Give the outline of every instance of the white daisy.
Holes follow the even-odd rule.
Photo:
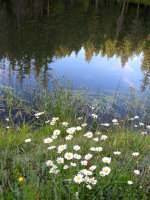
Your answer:
[[[108,137],[106,135],[102,135],[101,138],[101,140],[106,140]]]
[[[69,167],[70,166],[66,165],[62,168],[64,169],[68,169]]]
[[[74,167],[76,166],[76,163],[71,162],[70,165]]]
[[[87,123],[83,123],[82,126],[83,127],[87,126]]]
[[[53,161],[52,160],[48,160],[47,162],[46,160],[46,165],[48,166],[52,166],[53,165]]]
[[[74,159],[73,158],[73,154],[69,152],[68,152],[64,154],[64,158],[68,160]]]
[[[78,154],[74,154],[74,158],[79,160],[80,158],[81,160],[81,155]]]
[[[76,145],[72,148],[76,151],[77,151],[81,149],[79,145]]]
[[[92,132],[88,132],[85,134],[83,135],[86,136],[88,138],[92,138],[93,137],[93,133]]]
[[[96,151],[96,148],[94,147],[90,147],[90,151]]]
[[[46,149],[51,150],[57,147],[55,146],[51,146]]]
[[[58,136],[60,134],[60,130],[54,130],[53,134],[54,136]]]
[[[86,187],[90,190],[92,189],[91,185],[87,185]]]
[[[96,181],[94,177],[90,179],[89,182],[94,185],[97,183],[97,179]]]
[[[141,174],[140,173],[140,171],[138,170],[134,170],[134,173],[137,175]]]
[[[31,139],[29,138],[24,141],[27,143],[31,142]]]
[[[102,147],[96,147],[96,151],[100,152],[104,149]]]
[[[136,152],[132,153],[132,156],[138,156],[139,154],[139,152]]]
[[[128,181],[128,182],[126,183],[130,185],[134,183],[132,181]]]
[[[56,159],[57,163],[64,163],[64,158],[60,157],[59,157]]]
[[[102,170],[105,174],[106,175],[108,175],[110,173],[111,169],[110,168],[106,166],[107,167],[103,167]]]
[[[82,160],[84,161],[81,161],[81,165],[87,165],[87,161],[86,160]]]
[[[120,155],[122,153],[118,151],[116,151],[112,153],[114,153],[114,155]]]
[[[86,154],[85,156],[85,160],[88,160],[92,158],[92,154]]]
[[[45,140],[44,138],[44,143],[51,143],[53,140],[50,138],[46,138]]]
[[[70,140],[74,137],[71,135],[69,135],[65,137],[65,140]]]
[[[77,174],[74,178],[74,182],[76,183],[80,183],[79,184],[83,182],[83,175],[81,174]]]
[[[90,167],[90,168],[88,169],[92,171],[96,169],[96,166],[94,165]]]
[[[103,159],[102,157],[102,162],[105,163],[106,163],[110,164],[111,160],[111,158],[109,157],[104,157]]]
[[[68,122],[62,122],[63,127],[64,126],[68,126]]]
[[[92,117],[96,119],[98,118],[98,115],[94,114],[91,114]]]

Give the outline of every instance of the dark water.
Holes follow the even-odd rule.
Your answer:
[[[50,88],[52,79],[56,77],[60,78],[64,75],[66,78],[71,80],[76,88],[90,89],[95,91],[99,89],[104,90],[115,90],[118,88],[121,90],[127,90],[133,86],[137,92],[149,90],[150,84],[150,5],[144,4],[105,0],[107,1],[95,0],[51,0],[43,1],[39,0],[33,1],[29,0],[23,1],[4,1],[0,0],[0,48],[0,84],[12,87],[21,90],[27,87],[32,88],[37,87]]]

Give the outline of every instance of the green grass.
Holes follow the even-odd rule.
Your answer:
[[[104,141],[96,142],[82,135],[93,127],[85,127],[80,131],[76,131],[71,141],[67,141],[63,138],[67,135],[66,130],[67,128],[62,127],[60,122],[56,122],[55,126],[44,125],[44,126],[33,131],[26,124],[21,130],[16,130],[12,128],[8,129],[1,128],[0,143],[0,150],[1,154],[0,161],[0,199],[16,200],[25,199],[38,199],[42,200],[59,199],[108,199],[142,200],[147,200],[150,192],[149,177],[149,151],[150,139],[149,135],[142,135],[138,132],[130,131],[120,126],[116,128],[106,128],[102,134],[105,134],[109,137]],[[70,165],[70,161],[65,160],[65,164],[56,164],[56,158],[64,155],[65,152],[70,152],[75,153],[73,146],[77,144],[82,147],[78,153],[83,156],[88,153],[92,153],[93,157],[90,161],[87,166],[83,167],[76,159],[77,167],[71,167],[65,171],[62,167],[66,164]],[[86,183],[77,184],[73,180],[74,177],[81,169],[86,168],[88,169],[91,165],[96,165],[97,167],[93,175],[97,180],[97,184],[92,186],[92,190],[86,189]],[[67,150],[58,155],[56,148],[52,150],[47,150],[48,145],[43,142],[44,138],[51,137],[55,129],[61,130],[61,133],[56,140],[53,141],[52,145],[58,146],[62,144],[67,144]],[[60,171],[58,174],[49,174],[50,167],[46,166],[46,160],[53,160]],[[101,177],[99,174],[102,168],[107,165],[111,168],[111,173],[105,177]],[[88,149],[93,146],[101,146],[104,150],[101,152],[92,152]],[[110,164],[106,164],[102,163],[102,158],[105,156],[113,158]],[[136,169],[140,170],[140,175],[134,175],[133,170]],[[140,152],[139,156],[135,157],[131,156],[133,152]],[[76,121],[76,126],[82,125],[82,120]],[[30,144],[23,141],[28,138],[32,138]],[[118,150],[122,153],[119,155],[114,155],[113,152]],[[128,185],[127,182],[129,180],[133,181],[133,185]],[[23,181],[18,181],[19,177],[23,177]],[[69,127],[74,126],[70,121]],[[75,196],[76,192],[78,192],[79,197]],[[65,179],[71,179],[71,181],[65,181]],[[100,139],[101,135],[98,136]]]

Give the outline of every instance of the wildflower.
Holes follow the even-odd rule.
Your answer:
[[[45,120],[45,124],[49,123],[50,121],[51,120],[47,120],[46,122]]]
[[[56,159],[57,163],[64,163],[64,158],[60,157],[59,157]]]
[[[56,170],[55,169],[54,174],[58,174],[60,171],[61,170]]]
[[[86,187],[90,190],[92,189],[91,185],[87,185]]]
[[[135,128],[139,127],[137,126],[139,125],[134,125]]]
[[[133,156],[138,156],[140,154],[137,152],[132,153]]]
[[[11,127],[8,126],[5,128],[9,129]]]
[[[9,118],[5,118],[6,121],[9,121]]]
[[[67,145],[65,144],[63,145],[58,146],[58,151],[62,151],[66,149],[67,149]]]
[[[77,151],[81,149],[79,145],[76,145],[72,148],[76,151]]]
[[[52,139],[57,139],[57,135],[52,135]]]
[[[51,143],[53,140],[50,138],[46,138],[45,140],[44,138],[44,143]]]
[[[71,162],[70,165],[74,167],[76,166],[76,163]]]
[[[100,135],[101,133],[97,131],[98,132],[95,132],[96,135]]]
[[[48,160],[47,162],[46,160],[46,165],[48,166],[52,166],[53,165],[53,161],[52,160]]]
[[[51,146],[46,149],[51,150],[57,147],[55,146]]]
[[[74,154],[73,158],[74,156],[74,158],[79,160],[80,158],[81,160],[81,155],[77,154]]]
[[[88,133],[85,134],[83,135],[89,138],[92,138],[93,137],[93,133],[91,132],[86,132]]]
[[[96,119],[98,118],[98,115],[94,114],[91,114],[92,117]]]
[[[92,154],[86,154],[85,156],[85,160],[90,160],[88,159],[92,158]]]
[[[73,158],[73,154],[69,152],[70,153],[66,152],[68,153],[65,153],[64,157],[66,158],[64,159],[71,160]]]
[[[76,130],[79,131],[82,129],[79,125],[77,128],[76,126]]]
[[[91,147],[90,150],[92,151],[96,151],[96,148],[95,147]]]
[[[114,152],[113,151],[114,155],[120,155],[122,153],[118,151]]]
[[[56,136],[60,134],[60,130],[54,130],[53,135]]]
[[[88,169],[92,171],[96,169],[96,166],[94,165],[90,167],[90,168]]]
[[[49,172],[50,173],[54,173],[55,172],[55,168],[52,167]]]
[[[66,140],[70,140],[74,137],[71,135],[69,135],[65,137]]]
[[[86,177],[84,177],[83,181],[86,183],[90,182],[89,181],[89,179],[86,175]]]
[[[66,165],[62,168],[64,169],[68,169],[69,167],[70,166]]]
[[[99,138],[94,138],[93,140],[96,142],[100,141],[99,140]]]
[[[23,177],[19,177],[18,181],[19,179],[19,182],[21,182],[25,179]]]
[[[147,132],[141,132],[141,135],[147,135]]]
[[[107,127],[109,126],[109,123],[103,123],[100,125]]]
[[[27,143],[31,142],[31,139],[26,139],[25,142]]]
[[[89,176],[93,174],[93,172],[89,170],[85,170],[84,172],[83,170],[84,175]]]
[[[66,131],[67,133],[72,134],[75,132],[75,128],[74,127],[72,128],[68,128]]]
[[[104,171],[100,171],[99,175],[100,173],[100,176],[104,177],[106,175]]]
[[[87,161],[86,160],[82,160],[84,161],[81,161],[81,165],[87,165]]]
[[[50,125],[55,125],[55,122],[53,120],[51,123],[50,121]]]
[[[79,120],[83,119],[83,117],[78,117],[78,121]]]
[[[97,183],[97,179],[96,181],[94,177],[90,179],[89,182],[94,185]]]
[[[83,123],[82,126],[83,127],[87,126],[87,123]]]
[[[132,181],[128,181],[128,182],[126,183],[130,185],[134,183]]]
[[[106,166],[107,167],[103,167],[102,170],[106,176],[107,175],[110,173],[111,169],[110,168]]]
[[[108,157],[104,157],[103,159],[102,157],[102,162],[105,163],[106,163],[110,164],[111,160],[112,159]]]
[[[117,123],[119,121],[117,119],[113,119],[112,121],[113,123]]]
[[[144,126],[144,123],[140,123],[139,121],[139,125],[142,126]]]
[[[102,135],[101,138],[101,140],[106,140],[108,137],[106,135]]]
[[[58,121],[59,119],[59,117],[53,117],[52,120],[54,122]]]
[[[149,129],[150,129],[150,125],[145,126]]]
[[[140,116],[135,116],[134,119],[138,119],[139,117]]]
[[[79,185],[82,181],[83,183],[83,175],[81,174],[79,174],[74,177],[74,182],[79,183]]]
[[[104,149],[102,147],[96,147],[96,151],[100,152]]]
[[[138,170],[134,170],[134,173],[137,175],[141,174],[140,173],[140,171]]]
[[[55,169],[59,168],[54,164],[51,166]]]
[[[63,127],[64,126],[68,126],[68,122],[62,122]]]
[[[44,112],[40,112],[33,115],[36,117],[38,117],[43,114],[44,114]]]

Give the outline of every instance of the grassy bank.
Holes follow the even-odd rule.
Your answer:
[[[127,94],[120,101],[116,92],[114,97],[110,97],[109,101],[107,95],[101,95],[91,101],[81,91],[73,91],[68,83],[59,84],[56,79],[52,92],[44,91],[40,93],[34,91],[30,92],[29,98],[22,99],[15,93],[8,90],[2,93],[1,98],[1,109],[5,110],[6,115],[1,117],[0,134],[0,199],[5,200],[28,200],[50,200],[58,199],[71,200],[75,199],[86,200],[106,200],[111,199],[118,200],[148,200],[150,190],[149,177],[150,173],[149,153],[150,143],[149,128],[150,130],[149,121],[148,103],[144,98],[139,101],[132,94],[128,101]],[[120,102],[125,111],[123,115],[120,114]],[[94,95],[88,95],[92,99]],[[142,112],[141,117],[137,116]]]
[[[107,127],[100,133],[92,130],[93,134],[85,136],[85,133],[91,131],[91,127],[85,126],[83,124],[83,119],[76,120],[76,125],[69,122],[68,126],[63,126],[61,122],[57,120],[54,125],[47,124],[40,128],[32,132],[29,126],[25,126],[19,131],[10,128],[7,130],[1,128],[0,143],[0,150],[1,154],[0,161],[0,199],[10,200],[17,199],[35,199],[45,200],[54,199],[109,199],[144,200],[148,199],[150,190],[149,185],[150,166],[149,159],[150,138],[149,135],[139,132],[128,131],[127,129],[121,128],[121,125],[112,125],[111,128]],[[83,179],[81,183],[74,179],[79,173]],[[76,130],[72,128],[73,133],[69,134],[68,131],[68,127],[78,127]],[[108,168],[105,174],[101,173],[102,169],[107,166]],[[78,151],[73,148],[75,145],[79,145],[80,149]],[[72,154],[77,154],[80,157],[72,158]],[[68,152],[70,153],[71,157],[67,159],[66,154]],[[45,138],[51,138],[45,144]],[[68,135],[72,135],[73,136],[70,141]],[[66,149],[61,146],[59,145],[67,145]],[[85,161],[83,166],[80,161]],[[134,170],[139,170],[137,175]],[[139,154],[133,154],[134,152],[138,152]],[[91,149],[91,147],[95,147],[96,149]],[[106,160],[102,159],[107,156]],[[63,169],[65,165],[67,169]],[[93,169],[89,168],[93,165]],[[60,135],[58,130],[60,130]]]

